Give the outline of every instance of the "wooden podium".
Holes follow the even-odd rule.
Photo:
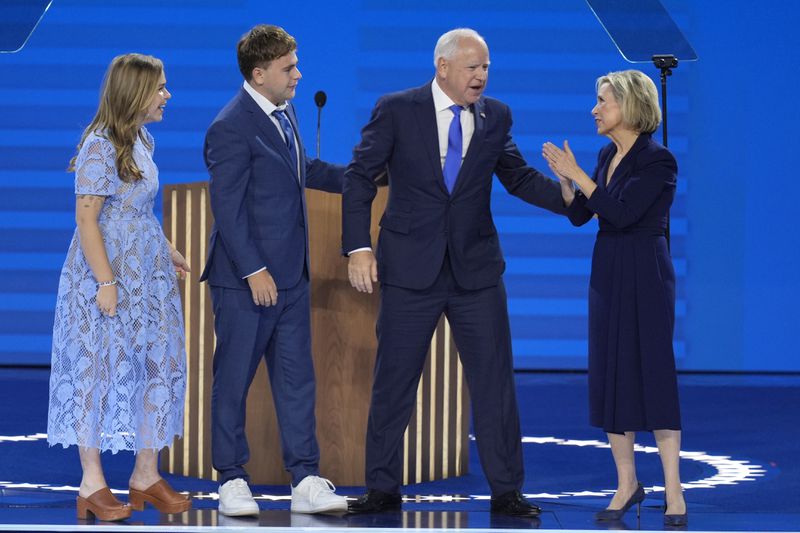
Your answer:
[[[375,326],[379,294],[365,295],[350,288],[347,276],[347,261],[341,255],[341,209],[339,196],[307,189],[311,263],[311,307],[312,347],[317,383],[316,416],[321,458],[320,473],[338,485],[363,485],[366,428],[376,347]],[[210,408],[214,341],[213,316],[208,285],[197,282],[205,264],[212,219],[206,182],[164,186],[163,197],[164,230],[168,238],[186,257],[193,271],[180,285],[185,321],[187,361],[187,388],[183,437],[161,455],[161,466],[166,472],[215,480],[218,476],[211,463]],[[404,436],[404,485],[467,474],[469,409],[467,387],[449,327],[443,316],[434,334],[417,397],[417,406]],[[282,465],[278,428],[265,364],[261,364],[251,387],[247,407],[247,432],[251,458],[246,467],[254,484],[288,484],[289,478]],[[377,233],[377,225],[386,203],[386,188],[381,188],[373,206],[373,242]]]

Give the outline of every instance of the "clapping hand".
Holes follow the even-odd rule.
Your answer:
[[[550,142],[543,143],[542,154],[548,165],[560,180],[567,179],[573,179],[580,170],[574,155],[569,146],[568,141],[565,140],[563,150]]]

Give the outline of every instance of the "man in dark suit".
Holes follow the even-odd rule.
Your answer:
[[[250,457],[245,432],[246,395],[260,360],[265,357],[280,429],[284,464],[292,479],[292,512],[345,511],[346,499],[335,494],[333,484],[319,476],[319,450],[315,432],[315,381],[310,344],[309,268],[305,187],[340,193],[344,167],[307,159],[290,101],[300,78],[295,39],[277,26],[258,25],[242,37],[237,46],[238,63],[245,80],[238,94],[222,109],[207,131],[204,154],[210,177],[210,199],[215,222],[210,238],[208,261],[201,278],[210,284],[215,318],[216,346],[213,365],[212,415],[212,462],[220,475],[219,512],[232,516],[259,514],[259,509],[247,485],[248,477],[243,467]]]
[[[359,291],[372,293],[372,283],[381,280],[381,303],[377,326],[378,346],[366,443],[366,483],[368,492],[349,507],[351,512],[374,512],[400,509],[401,441],[412,410],[431,336],[442,313],[448,317],[464,368],[472,400],[474,425],[481,462],[492,491],[492,512],[528,516],[539,515],[539,508],[525,500],[520,491],[524,478],[519,419],[515,395],[508,311],[502,276],[505,265],[489,206],[493,173],[510,193],[530,203],[561,213],[565,211],[559,185],[526,164],[510,135],[511,115],[507,105],[482,95],[488,78],[489,54],[485,40],[472,29],[456,29],[441,36],[434,51],[435,79],[421,87],[385,96],[378,101],[346,173],[343,196],[343,252],[349,256],[349,282]],[[377,259],[371,251],[370,208],[377,189],[372,178],[388,167],[389,197],[377,246]]]

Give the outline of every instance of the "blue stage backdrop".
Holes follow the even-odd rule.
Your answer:
[[[73,176],[64,171],[82,129],[92,117],[104,69],[114,55],[131,51],[153,54],[165,61],[168,86],[173,94],[162,123],[152,126],[162,184],[206,180],[201,151],[205,128],[242,82],[235,60],[235,41],[252,25],[262,22],[282,25],[297,38],[303,76],[296,100],[302,132],[312,151],[316,116],[312,94],[321,88],[329,94],[323,117],[322,156],[345,164],[375,101],[383,93],[423,84],[433,76],[432,49],[439,34],[455,26],[471,26],[483,34],[490,46],[492,65],[487,93],[508,102],[514,112],[514,137],[531,165],[545,169],[539,150],[543,141],[568,139],[589,172],[605,139],[596,136],[589,112],[594,104],[594,78],[608,71],[628,68],[582,0],[368,0],[295,2],[279,8],[256,0],[130,1],[56,0],[23,51],[0,57],[0,364],[48,364],[54,303],[60,269],[74,228]],[[776,20],[741,0],[731,2],[722,14],[706,3],[674,0],[663,2],[697,49],[701,62],[681,65],[669,80],[670,144],[680,163],[678,194],[672,212],[672,248],[679,281],[675,345],[679,368],[709,370],[800,370],[793,334],[793,305],[798,295],[798,247],[790,225],[791,171],[788,165],[789,127],[797,125],[797,108],[788,89],[778,91],[790,104],[768,95],[762,80],[783,79],[786,87],[797,86],[797,70],[765,57],[780,49],[773,24],[798,43],[790,22],[800,11],[791,1],[778,2]],[[587,287],[595,223],[576,230],[567,221],[511,198],[496,182],[492,205],[508,264],[506,275],[516,368],[581,369],[586,367]],[[749,160],[749,145],[769,152],[770,161]],[[657,70],[647,63],[640,67],[657,79]]]

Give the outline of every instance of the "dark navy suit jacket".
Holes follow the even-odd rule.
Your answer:
[[[250,290],[244,277],[264,267],[268,269],[279,289],[292,288],[308,268],[307,216],[304,187],[341,193],[343,167],[307,158],[302,142],[297,134],[300,159],[300,175],[298,179],[296,164],[275,125],[247,92],[242,90],[223,108],[207,130],[204,154],[210,177],[209,187],[214,224],[211,234],[207,264],[200,280],[215,286]],[[293,107],[289,104],[286,113],[295,130],[299,132]]]
[[[652,231],[654,235],[666,235],[669,212],[676,190],[677,163],[672,153],[652,138],[651,134],[642,133],[616,168],[611,182],[607,184],[607,172],[611,159],[618,152],[614,143],[610,143],[600,150],[596,167],[591,179],[598,185],[589,200],[578,190],[575,200],[568,210],[568,215],[572,223],[577,226],[583,225],[598,213],[600,230],[619,230]]]
[[[452,193],[448,193],[443,179],[436,118],[431,87],[430,83],[421,87],[384,96],[377,102],[369,122],[362,131],[362,139],[346,172],[343,197],[343,253],[370,246],[370,207],[377,190],[373,178],[389,168],[389,196],[387,206],[380,223],[381,228],[376,253],[381,283],[412,289],[423,289],[432,285],[440,271],[447,250],[456,281],[463,288],[473,290],[495,285],[506,268],[490,208],[493,173],[509,192],[525,201],[558,213],[565,213],[559,185],[526,164],[510,134],[512,122],[510,108],[498,100],[482,96],[474,105],[475,129]]]

